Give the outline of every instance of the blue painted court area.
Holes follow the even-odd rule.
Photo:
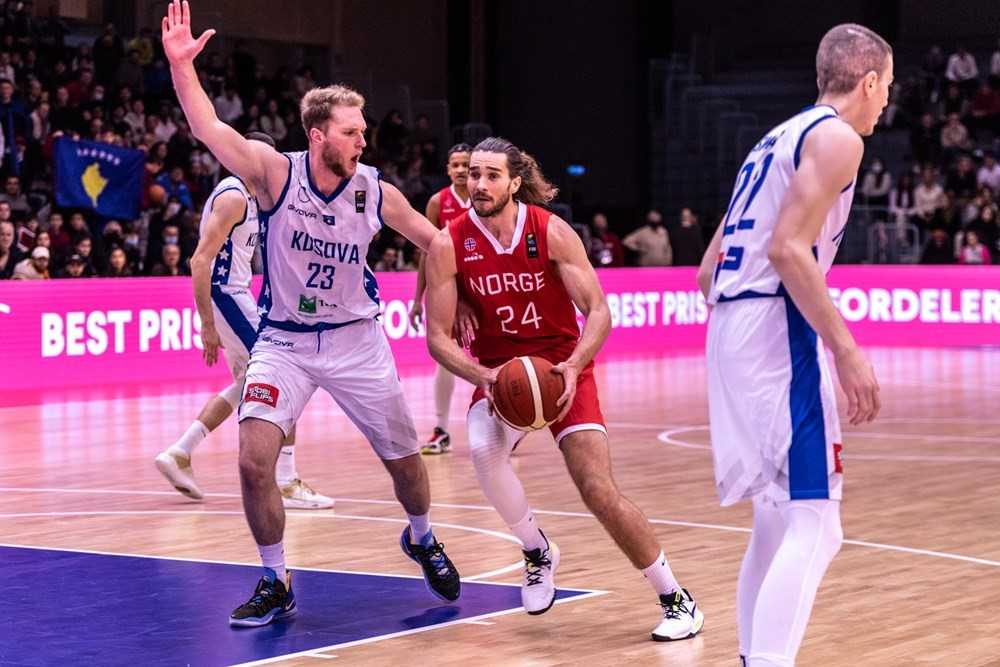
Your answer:
[[[229,665],[318,649],[520,608],[520,587],[464,581],[460,600],[444,605],[427,591],[421,578],[317,571],[294,571],[293,585],[298,603],[298,614],[285,621],[258,629],[230,629],[227,615],[251,595],[261,570],[253,566],[0,546],[8,615],[0,634],[0,665]],[[559,590],[558,599],[577,597],[591,591]]]

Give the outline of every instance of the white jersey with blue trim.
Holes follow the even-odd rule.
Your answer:
[[[251,261],[259,236],[258,211],[257,202],[240,179],[233,175],[220,181],[209,196],[203,210],[200,225],[200,235],[204,233],[215,199],[224,192],[232,190],[239,192],[246,200],[246,208],[244,218],[233,227],[215,259],[212,275],[212,285],[249,289],[252,277]]]
[[[790,181],[799,164],[803,142],[808,132],[822,122],[841,122],[835,109],[826,105],[818,105],[806,109],[773,129],[753,147],[739,171],[725,218],[721,248],[708,301],[712,304],[736,299],[785,295],[780,278],[767,257],[768,249]],[[829,212],[814,246],[814,253],[823,272],[829,272],[843,236],[854,194],[855,180],[845,186]]]
[[[258,304],[265,319],[262,324],[295,331],[317,330],[361,319],[377,317],[379,311],[378,290],[375,276],[366,264],[369,243],[382,226],[381,214],[382,194],[379,172],[375,167],[358,163],[355,174],[328,196],[324,196],[315,186],[309,167],[308,152],[284,153],[290,163],[285,187],[273,208],[260,213],[261,240],[264,260],[264,282]]]

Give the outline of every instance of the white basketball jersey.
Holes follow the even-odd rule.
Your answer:
[[[212,285],[239,287],[249,289],[252,276],[251,261],[259,236],[258,208],[255,198],[250,195],[245,185],[238,177],[230,176],[219,182],[210,195],[204,207],[200,224],[200,233],[203,234],[216,197],[229,190],[238,191],[246,200],[246,210],[244,218],[233,227],[226,241],[217,255],[213,266]]]
[[[382,195],[378,169],[359,163],[355,174],[327,197],[316,189],[310,171],[307,152],[285,153],[289,163],[289,174],[284,190],[273,208],[260,213],[261,240],[264,262],[264,282],[258,304],[264,318],[264,324],[295,331],[315,330],[364,318],[374,318],[379,312],[378,291],[375,277],[366,264],[369,243],[382,226],[381,213]]]
[[[768,260],[767,253],[782,203],[790,181],[799,164],[803,142],[808,132],[821,122],[840,122],[835,109],[825,104],[808,108],[771,130],[750,152],[739,171],[730,203],[725,217],[721,249],[708,302],[713,304],[727,300],[785,295],[785,291],[778,275]],[[829,212],[813,249],[823,273],[829,272],[844,233],[854,193],[855,180],[846,185]]]

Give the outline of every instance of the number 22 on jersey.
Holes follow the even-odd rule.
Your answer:
[[[748,216],[752,205],[763,184],[774,156],[774,153],[767,153],[759,163],[761,168],[756,169],[758,162],[752,161],[745,163],[737,179],[739,184],[732,199],[723,222],[723,243],[726,237],[736,235],[738,231],[753,230],[755,223],[755,219]],[[715,274],[716,280],[721,270],[738,270],[741,266],[744,249],[743,245],[729,245],[725,252],[720,252]],[[734,211],[740,204],[744,194],[748,194],[735,221],[730,223]],[[752,180],[753,185],[747,190]],[[754,171],[758,171],[755,178]]]

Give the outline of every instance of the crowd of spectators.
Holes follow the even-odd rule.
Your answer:
[[[30,3],[0,2],[0,278],[36,278],[189,274],[189,260],[197,244],[201,207],[225,170],[193,136],[176,100],[158,34],[145,28],[136,36],[121,36],[113,24],[103,26],[96,38],[84,38],[59,18],[38,19],[31,14]],[[259,131],[273,136],[280,151],[305,150],[307,142],[297,109],[302,95],[318,83],[310,66],[267,72],[245,43],[237,43],[231,53],[207,53],[199,59],[199,76],[220,118],[242,132]],[[64,209],[56,206],[52,158],[55,141],[63,136],[137,149],[145,154],[140,215],[135,219],[106,219],[88,210]],[[432,194],[446,183],[441,149],[428,117],[422,115],[408,128],[400,111],[392,109],[381,118],[369,118],[368,148],[362,159],[381,168],[386,179],[397,185],[421,211]],[[386,228],[373,245],[368,260],[386,270],[403,270],[417,266],[416,248]]]
[[[997,214],[1000,203],[1000,166],[997,159],[1000,148],[1000,42],[992,53],[973,54],[960,45],[948,57],[940,47],[932,47],[925,56],[921,66],[900,79],[891,92],[890,101],[880,121],[880,132],[908,132],[910,154],[902,156],[876,155],[868,163],[861,176],[858,192],[860,202],[868,207],[872,218],[897,230],[890,240],[897,245],[921,244],[912,255],[924,263],[1000,264],[1000,225]],[[900,157],[894,174],[891,168],[890,157]]]

